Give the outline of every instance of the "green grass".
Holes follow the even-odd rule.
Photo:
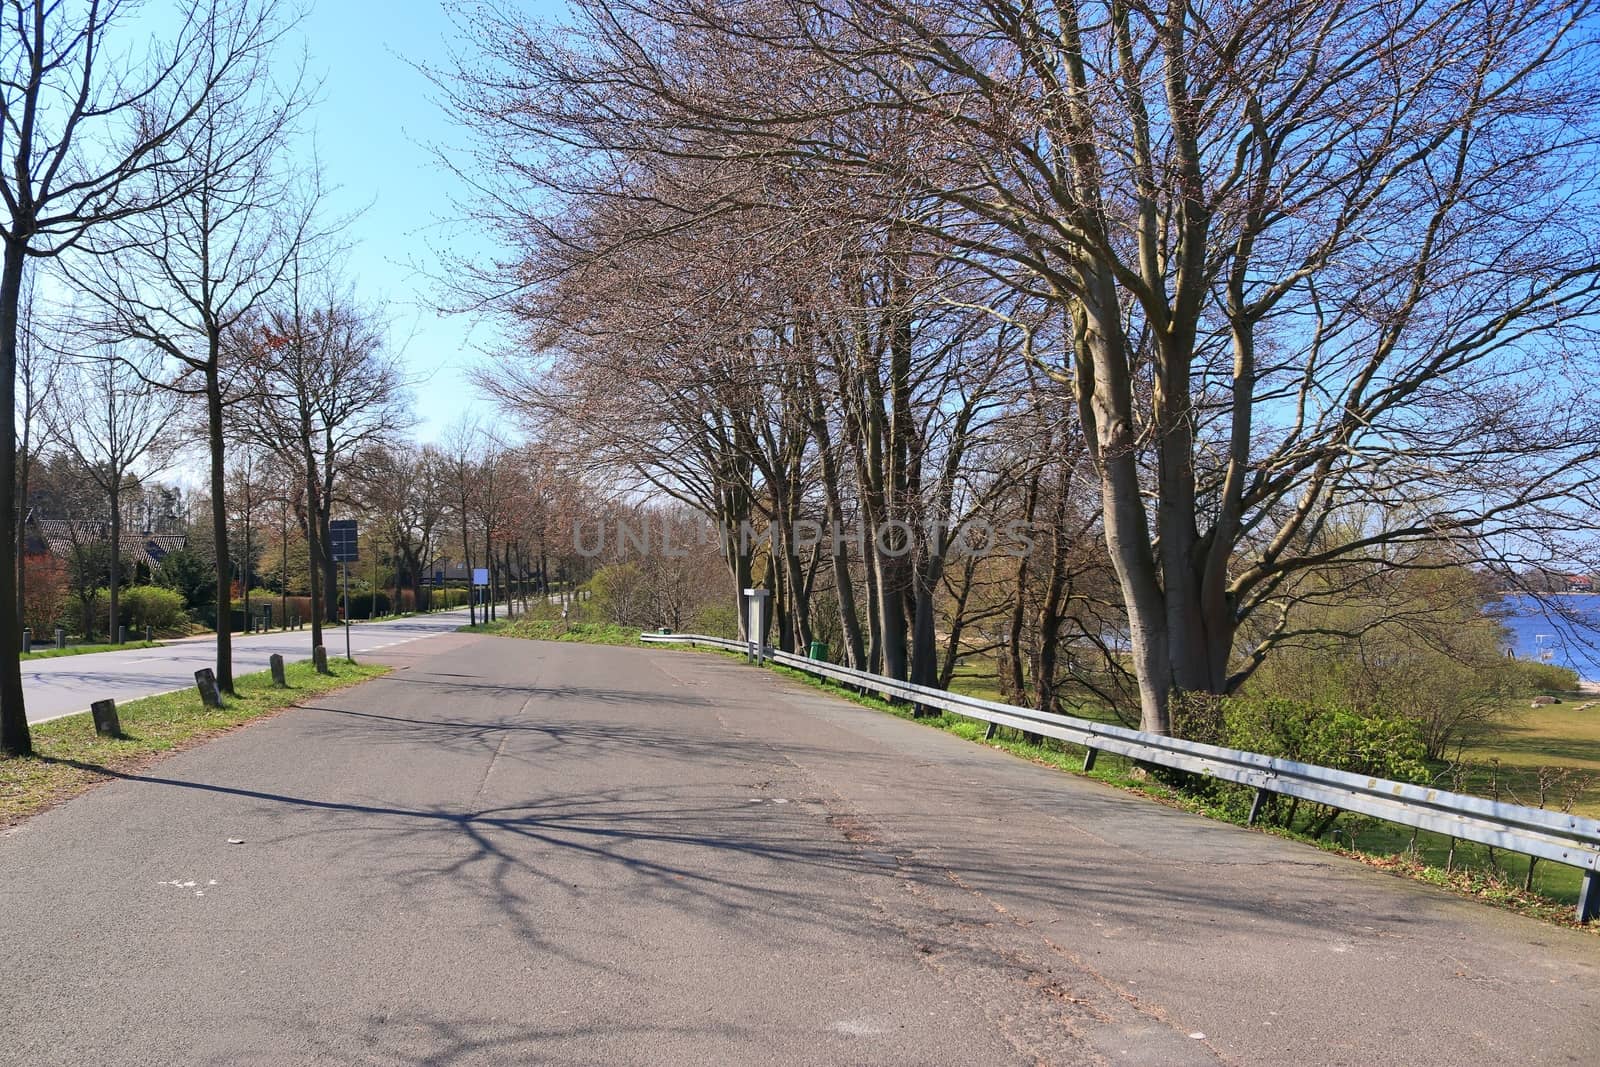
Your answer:
[[[1530,708],[1531,699],[1518,700],[1508,709],[1507,724],[1493,738],[1468,748],[1463,756],[1475,765],[1467,783],[1468,791],[1488,795],[1494,791],[1489,778],[1497,776],[1501,798],[1538,807],[1537,768],[1544,765],[1570,769],[1565,788],[1577,791],[1574,812],[1600,817],[1600,694],[1559,693],[1562,704]],[[1560,807],[1559,789],[1547,795],[1547,806]],[[1496,759],[1501,764],[1497,772],[1491,765]]]
[[[571,622],[522,616],[511,620],[501,619],[485,624],[471,625],[458,628],[458,632],[481,633],[514,638],[627,646],[637,645],[641,630],[597,622]]]
[[[0,759],[0,827],[8,826],[113,777],[135,771],[165,754],[187,748],[207,739],[290,706],[314,695],[346,687],[389,672],[387,666],[349,664],[330,658],[330,676],[318,675],[309,661],[286,665],[287,689],[274,689],[269,671],[236,677],[236,696],[225,698],[222,709],[205,708],[194,688],[128,702],[117,707],[124,737],[106,739],[95,734],[89,714],[71,716],[32,726],[34,757]]]
[[[19,656],[20,660],[46,659],[97,653],[162,647],[162,642],[130,641],[120,645],[107,643],[71,645],[64,649],[57,649],[53,647],[39,649]]]

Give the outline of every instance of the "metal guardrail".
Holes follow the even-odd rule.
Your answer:
[[[882,696],[947,711],[990,724],[989,737],[999,725],[1064,741],[1085,748],[1084,770],[1091,769],[1100,750],[1116,753],[1139,761],[1224,780],[1257,790],[1248,819],[1253,824],[1267,794],[1280,794],[1578,868],[1584,873],[1576,912],[1579,923],[1600,917],[1600,820],[1358,774],[1019,707],[935,689],[767,648],[761,654],[779,664]],[[743,642],[700,634],[643,634],[644,642],[702,645],[748,654],[752,648]]]

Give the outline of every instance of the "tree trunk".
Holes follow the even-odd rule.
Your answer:
[[[331,497],[324,479],[318,500],[317,515],[318,535],[316,556],[323,575],[322,586],[325,591],[324,602],[324,616],[330,624],[338,624],[338,596],[334,593],[339,587],[339,565],[331,557]]]
[[[12,239],[5,242],[0,282],[0,420],[0,502],[0,542],[17,549],[18,537],[16,486],[15,386],[19,306],[26,252],[25,243]],[[32,753],[31,735],[26,717],[20,665],[21,619],[16,611],[0,611],[0,755],[21,756]],[[16,604],[18,596],[17,565],[0,568],[0,604]]]
[[[469,527],[466,495],[464,490],[461,500],[462,541],[464,561],[467,569],[467,588],[469,611],[469,623],[474,626],[479,622],[476,601],[476,593],[472,583],[472,548]]]
[[[972,588],[979,557],[968,554],[963,563],[961,583],[955,597],[950,628],[939,671],[937,684],[940,689],[949,689],[957,662],[961,653],[961,641],[965,624],[965,611]]]
[[[507,603],[506,614],[508,619],[514,617],[515,586],[511,545],[507,542],[503,547],[504,575],[507,588]]]
[[[922,574],[914,574],[914,607],[911,650],[910,679],[913,683],[932,687],[938,685],[939,669],[939,656],[936,637],[935,596],[943,571],[943,556],[936,554],[931,556]]]
[[[209,357],[205,370],[205,381],[208,416],[208,441],[210,453],[210,487],[212,498],[212,520],[215,549],[217,593],[217,651],[215,672],[218,690],[231,695],[234,691],[231,654],[231,566],[228,547],[228,528],[225,486],[225,444],[222,390],[219,371],[220,338],[214,331],[208,339]]]
[[[484,536],[484,548],[488,583],[485,588],[486,603],[484,608],[485,620],[491,622],[496,620],[495,601],[495,583],[496,573],[495,557],[492,545],[492,534],[490,526],[486,518]]]
[[[732,557],[731,568],[735,586],[739,636],[741,640],[748,641],[753,639],[748,627],[748,607],[745,601],[744,590],[752,587],[753,553],[744,546],[742,536],[736,532],[730,535],[736,539],[731,549]]]
[[[905,557],[892,557],[875,548],[879,562],[880,586],[879,590],[880,630],[884,675],[902,681],[908,680],[905,569]]]
[[[323,644],[323,619],[326,608],[324,594],[326,576],[323,566],[322,532],[320,523],[319,484],[316,459],[310,444],[310,433],[306,418],[302,418],[302,459],[305,465],[307,501],[307,523],[308,580],[310,587],[310,621],[312,626],[311,645],[313,649]]]
[[[880,574],[876,550],[869,545],[864,552],[864,575],[867,594],[867,608],[868,638],[865,669],[873,673],[881,673],[883,660],[882,622],[880,606],[882,598]]]
[[[112,487],[109,495],[111,527],[109,533],[110,551],[108,601],[108,642],[117,644],[120,633],[119,624],[120,597],[119,592],[120,581],[121,511],[120,507],[121,485],[117,472],[113,469],[110,483]]]
[[[1173,683],[1168,652],[1166,605],[1152,548],[1140,481],[1137,430],[1133,412],[1133,388],[1122,348],[1118,305],[1110,279],[1099,278],[1096,306],[1083,305],[1081,310],[1077,387],[1080,416],[1100,478],[1105,541],[1129,616],[1129,654],[1140,692],[1142,730],[1163,734],[1169,733],[1168,697]]]
[[[254,556],[252,545],[251,511],[253,502],[250,490],[249,477],[247,473],[245,483],[245,494],[243,515],[244,529],[244,558],[241,562],[243,611],[247,622],[251,617],[250,593],[252,578],[252,563]]]
[[[25,425],[21,451],[16,458],[16,504],[15,513],[17,517],[14,542],[16,554],[16,602],[20,626],[25,625],[26,601],[27,517],[28,513],[29,483],[33,463],[31,430]]]

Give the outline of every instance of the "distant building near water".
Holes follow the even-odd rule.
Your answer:
[[[1585,575],[1567,575],[1566,593],[1591,593],[1595,591],[1596,580],[1593,576]]]

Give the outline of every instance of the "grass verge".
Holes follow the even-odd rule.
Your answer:
[[[389,667],[336,662],[330,657],[330,675],[318,675],[309,661],[286,665],[288,688],[274,689],[269,671],[236,677],[236,696],[225,699],[222,709],[205,708],[194,688],[131,701],[117,707],[124,737],[106,739],[95,734],[89,714],[71,716],[32,726],[34,757],[0,759],[0,828],[7,827],[120,774],[136,771],[166,754],[188,748],[244,724],[280,711],[313,695],[344,688],[388,672]]]
[[[1437,885],[1461,895],[1547,921],[1600,935],[1600,923],[1579,927],[1572,915],[1582,877],[1575,868],[1546,861],[1534,867],[1531,890],[1522,888],[1528,858],[1428,833],[1364,818],[1356,819],[1346,813],[1331,835],[1321,838],[1290,829],[1260,825],[1250,828],[1346,856],[1389,873]],[[1047,737],[1031,743],[1020,732],[1001,727],[994,739],[985,740],[987,723],[948,713],[916,717],[908,705],[895,704],[776,663],[769,667],[785,677],[871,709],[942,730],[1064,772],[1101,781],[1176,808],[1244,827],[1244,818],[1216,797],[1186,790],[1152,776],[1124,757],[1102,751],[1092,772],[1082,772],[1083,749]]]
[[[486,624],[470,625],[458,628],[458,632],[486,634],[523,639],[557,641],[626,646],[638,646],[640,630],[608,623],[568,622],[557,620],[519,617],[510,620],[500,619]]]
[[[163,647],[161,642],[131,641],[123,644],[98,643],[69,646],[64,649],[48,648],[40,649],[18,656],[22,660],[47,659],[98,653]]]

